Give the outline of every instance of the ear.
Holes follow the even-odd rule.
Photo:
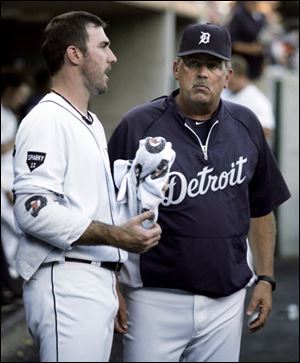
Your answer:
[[[77,65],[80,63],[83,56],[82,52],[76,47],[74,46],[69,46],[66,50],[65,56],[66,56],[69,62],[75,65]]]
[[[176,59],[175,58],[173,65],[173,73],[176,80],[180,79],[179,78],[179,64],[180,60]]]
[[[229,68],[227,71],[225,81],[224,88],[227,88],[228,86],[228,84],[231,79],[233,72],[232,68]]]

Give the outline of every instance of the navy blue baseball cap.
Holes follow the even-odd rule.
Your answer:
[[[184,29],[180,45],[179,51],[176,55],[180,57],[193,54],[202,53],[206,53],[225,60],[231,60],[231,42],[230,35],[227,29],[218,25],[210,23],[206,24],[192,24],[188,26]]]

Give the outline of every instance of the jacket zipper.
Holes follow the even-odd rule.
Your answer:
[[[185,122],[185,127],[186,127],[194,134],[198,141],[203,153],[204,157],[204,158],[207,162],[208,158],[208,145],[210,137],[212,130],[217,123],[219,123],[219,122],[217,119],[211,127],[208,134],[205,145],[203,145],[199,137],[198,136],[190,126],[186,123]]]

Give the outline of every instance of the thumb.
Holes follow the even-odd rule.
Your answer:
[[[258,301],[252,297],[252,299],[250,301],[246,310],[246,314],[247,316],[251,316],[255,311],[258,305]]]
[[[140,223],[140,225],[143,221],[147,220],[150,220],[154,218],[155,216],[154,212],[152,211],[147,211],[143,213],[142,213],[135,217],[134,218],[135,222]]]

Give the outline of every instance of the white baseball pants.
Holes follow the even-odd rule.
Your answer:
[[[240,346],[243,318],[244,304],[246,289],[242,289],[228,297],[214,299],[203,296],[190,294],[179,290],[141,288],[143,289],[125,289],[128,314],[128,332],[123,339],[124,362],[237,362],[239,358]]]
[[[24,283],[24,301],[27,323],[30,331],[39,349],[41,362],[104,362],[109,360],[112,344],[114,325],[114,319],[118,309],[118,301],[115,290],[115,276],[113,272],[98,266],[74,262],[54,262],[40,268],[29,281]]]

